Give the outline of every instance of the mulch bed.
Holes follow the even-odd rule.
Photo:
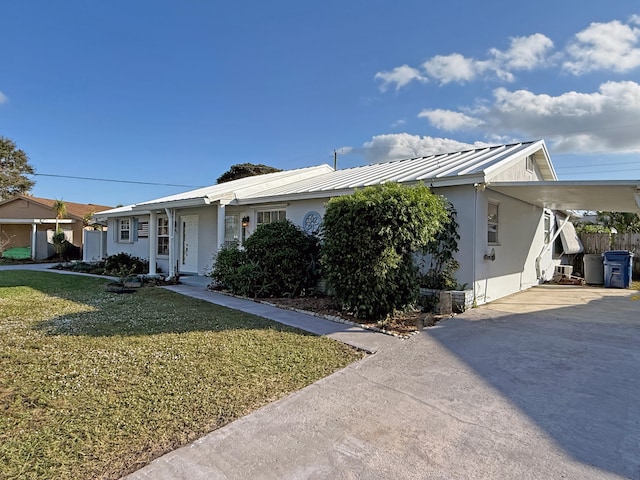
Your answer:
[[[274,298],[264,299],[265,302],[270,303],[282,308],[292,309],[310,312],[319,316],[328,317],[336,317],[344,321],[355,323],[367,328],[402,337],[407,337],[417,332],[423,328],[435,325],[440,320],[450,316],[437,316],[431,313],[426,313],[417,308],[402,312],[397,312],[389,318],[382,322],[357,318],[343,311],[331,297],[300,297],[298,298]]]

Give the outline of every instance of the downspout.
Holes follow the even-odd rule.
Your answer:
[[[473,254],[472,269],[473,301],[473,305],[477,305],[476,288],[476,270],[477,248],[477,229],[478,217],[477,213],[478,193],[477,183],[474,187],[474,210],[473,233],[472,237],[473,245]]]
[[[478,192],[486,190],[487,183],[483,182],[484,183],[474,183],[474,211],[473,234],[473,254],[472,269],[473,291],[473,305],[477,305],[476,281],[477,271],[476,267],[477,257],[477,235],[478,215],[477,211],[478,203]],[[486,284],[485,289],[486,291]],[[486,299],[486,292],[485,297]]]

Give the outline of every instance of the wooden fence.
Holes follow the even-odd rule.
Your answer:
[[[584,254],[600,254],[612,250],[625,250],[634,254],[633,261],[633,280],[640,280],[640,234],[627,233],[621,234],[593,233],[582,233],[578,235],[584,247]]]

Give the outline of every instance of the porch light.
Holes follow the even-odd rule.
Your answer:
[[[249,216],[244,216],[242,219],[242,227],[248,227],[250,218]]]

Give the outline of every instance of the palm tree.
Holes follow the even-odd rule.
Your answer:
[[[56,225],[56,233],[59,233],[60,230],[58,221],[63,218],[67,215],[67,207],[65,201],[61,200],[55,200],[52,207],[55,213]]]

